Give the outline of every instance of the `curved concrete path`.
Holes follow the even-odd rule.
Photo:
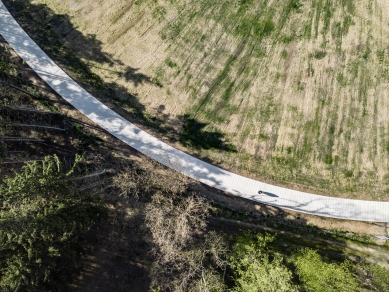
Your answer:
[[[380,202],[345,199],[321,196],[275,186],[244,177],[219,168],[195,158],[160,141],[132,124],[100,102],[86,91],[73,80],[48,57],[23,30],[13,18],[0,0],[0,33],[13,48],[42,79],[62,97],[83,114],[116,137],[137,150],[161,163],[205,184],[234,195],[262,203],[299,212],[328,217],[352,220],[376,222],[389,222],[389,202]],[[259,190],[264,192],[258,195]]]

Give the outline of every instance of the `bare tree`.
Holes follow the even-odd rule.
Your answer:
[[[138,168],[135,166],[124,171],[114,178],[113,183],[120,191],[121,197],[133,197],[147,203],[141,203],[144,207],[144,225],[147,231],[147,241],[151,246],[151,254],[154,260],[151,270],[152,287],[170,291],[225,291],[223,278],[227,262],[228,247],[222,235],[214,232],[206,233],[207,219],[209,214],[210,206],[206,200],[196,194],[188,192],[188,178],[179,173],[162,168],[155,163],[151,165],[153,171],[146,170],[143,166]]]
[[[227,263],[226,258],[228,248],[222,236],[213,232],[204,234],[209,207],[208,201],[193,194],[187,197],[178,195],[168,196],[158,193],[152,197],[152,201],[146,206],[145,217],[146,226],[150,230],[154,247],[152,251],[156,259],[153,269],[153,279],[161,288],[173,291],[224,291],[222,275]]]
[[[147,204],[145,211],[145,221],[146,225],[151,232],[155,248],[154,253],[160,255],[159,260],[163,263],[172,262],[185,247],[191,243],[194,235],[206,227],[206,218],[208,214],[208,204],[203,198],[193,195],[183,198],[177,196],[165,196],[162,194],[158,193],[152,197],[151,203]]]

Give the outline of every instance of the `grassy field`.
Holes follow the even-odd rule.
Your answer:
[[[107,83],[116,83],[126,89],[142,107],[144,116],[155,116],[181,136],[181,142],[192,151],[227,168],[280,184],[331,195],[378,200],[388,200],[389,180],[388,170],[389,148],[388,82],[389,78],[389,23],[386,16],[389,12],[389,4],[384,0],[353,1],[349,0],[206,0],[196,2],[167,0],[77,0],[71,1],[49,0],[32,0],[33,5],[44,4],[57,15],[48,15],[43,11],[35,11],[35,17],[50,26],[75,53],[87,63],[90,69]],[[99,49],[106,57],[90,58],[87,54]],[[71,29],[58,20],[60,14],[69,18]],[[129,113],[135,109],[130,100],[125,108]],[[116,96],[119,100],[126,97]]]

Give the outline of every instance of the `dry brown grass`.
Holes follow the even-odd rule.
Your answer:
[[[127,24],[123,27],[116,33],[111,37],[108,40],[109,43],[114,43],[124,35],[140,21],[145,14],[144,10],[143,12],[138,15],[135,19]]]
[[[134,3],[134,0],[130,0],[132,1],[126,1],[128,2],[124,3],[124,6],[122,6],[118,7],[118,10],[116,14],[112,17],[111,22],[114,23],[115,23],[129,11],[132,7]]]
[[[238,149],[238,153],[222,153],[210,150],[197,150],[198,155],[206,156],[228,168],[272,182],[288,186],[299,185],[302,189],[338,196],[379,200],[387,200],[386,191],[389,187],[388,171],[389,117],[387,110],[389,105],[388,86],[389,42],[386,37],[389,27],[385,17],[389,12],[389,4],[384,0],[360,1],[347,1],[344,7],[336,1],[301,1],[300,12],[294,11],[284,20],[282,11],[288,1],[268,1],[266,6],[258,0],[240,17],[236,17],[237,7],[226,8],[228,1],[206,5],[189,1],[174,5],[169,1],[103,1],[78,1],[71,4],[58,0],[36,0],[32,3],[46,3],[53,11],[70,15],[74,26],[85,35],[92,34],[101,42],[103,51],[118,61],[112,65],[89,61],[92,71],[108,82],[116,82],[136,96],[149,115],[164,114],[165,123],[180,129],[178,116],[188,113],[207,125],[205,130],[222,132]],[[235,27],[257,11],[260,19],[272,18],[277,30],[281,22],[286,21],[279,30],[257,42],[251,31],[248,36],[234,33]],[[128,67],[135,68],[150,79],[141,81],[124,78]],[[83,47],[70,33],[63,38],[76,52]],[[354,23],[347,28],[346,18]],[[324,3],[332,4],[328,10]]]

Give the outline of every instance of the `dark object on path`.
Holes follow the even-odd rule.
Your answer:
[[[264,194],[271,197],[279,197],[277,195],[269,192],[263,192],[263,194]]]

